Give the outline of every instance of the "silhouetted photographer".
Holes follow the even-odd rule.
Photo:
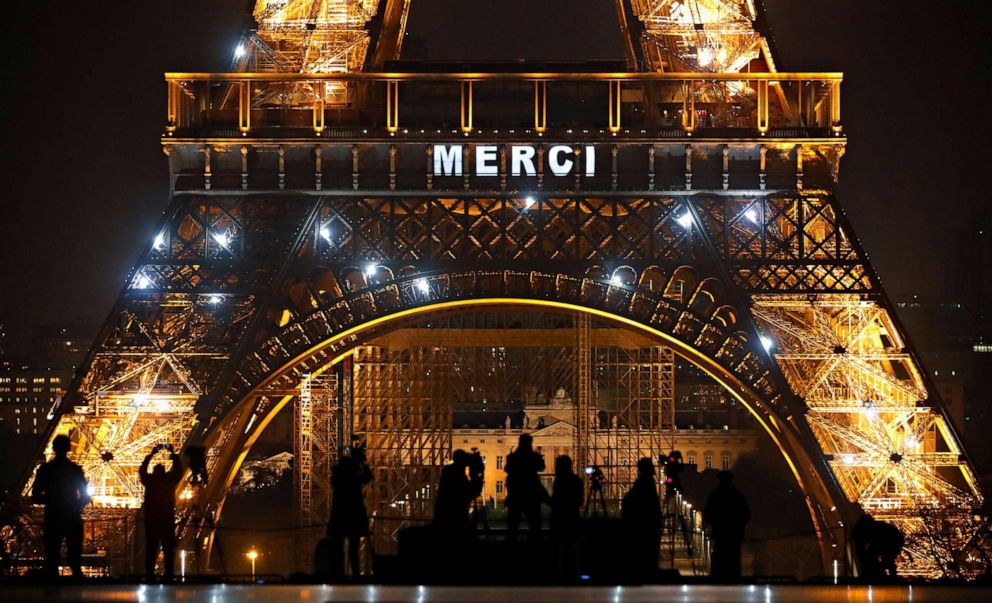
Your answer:
[[[508,512],[508,537],[512,538],[516,536],[522,515],[526,517],[530,533],[535,534],[541,530],[541,505],[548,500],[548,494],[541,483],[539,474],[545,470],[545,462],[542,455],[533,450],[533,438],[528,434],[521,434],[517,448],[507,456],[505,467],[507,496],[505,502]]]
[[[732,472],[724,470],[717,473],[718,486],[708,497],[703,510],[703,519],[711,528],[712,553],[711,558],[711,578],[721,582],[739,582],[741,578],[741,549],[746,527],[751,515],[749,507],[744,496],[732,483],[734,477]]]
[[[483,484],[484,465],[479,453],[471,454],[459,449],[454,451],[452,456],[453,462],[442,469],[435,506],[433,523],[443,536],[456,538],[466,535],[471,528],[469,512],[471,504],[482,492]]]
[[[332,576],[341,578],[345,576],[345,570],[343,553],[344,541],[348,540],[348,559],[350,563],[352,577],[360,576],[360,548],[361,538],[369,536],[369,520],[364,500],[363,487],[374,479],[366,460],[365,448],[361,446],[354,446],[345,449],[337,464],[333,467],[331,475],[332,495],[332,502],[327,533],[331,548],[331,564]]]
[[[657,564],[661,541],[662,518],[661,503],[656,482],[654,464],[652,458],[641,458],[637,464],[637,477],[631,488],[623,498],[621,506],[621,517],[624,537],[630,557],[629,567],[635,578],[641,580],[651,580],[657,571]]]
[[[176,543],[175,530],[175,493],[184,473],[180,457],[174,450],[171,444],[159,444],[144,458],[139,470],[140,480],[145,489],[143,507],[146,544],[145,571],[149,580],[155,579],[155,566],[160,547],[164,558],[164,577],[167,581],[173,579]],[[157,463],[149,473],[149,467],[155,456],[160,450],[168,450],[171,468],[167,471],[163,463]]]
[[[860,576],[868,582],[876,582],[898,579],[896,561],[903,548],[905,541],[904,534],[895,526],[889,523],[876,520],[869,514],[864,514],[854,525],[851,535],[860,569]]]
[[[578,576],[579,565],[578,561],[578,539],[581,526],[581,507],[583,503],[584,486],[581,478],[574,472],[572,459],[567,454],[555,458],[555,477],[552,489],[551,499],[550,528],[552,541],[555,546],[559,577],[570,580]]]
[[[82,578],[81,556],[83,533],[82,510],[90,499],[84,474],[80,466],[67,458],[71,443],[67,435],[57,435],[51,444],[55,458],[42,464],[36,472],[32,490],[33,502],[44,504],[45,573],[53,576],[58,574],[60,551],[64,539],[66,547],[67,561],[74,577]]]

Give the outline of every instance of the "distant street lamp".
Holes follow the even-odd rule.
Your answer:
[[[253,548],[248,551],[246,555],[251,563],[251,574],[254,581],[256,572],[256,560],[258,557],[258,552]]]

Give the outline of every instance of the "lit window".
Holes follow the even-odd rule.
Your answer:
[[[502,480],[498,480],[495,484],[495,492],[500,495],[503,491],[503,482]]]
[[[503,467],[503,456],[497,456],[496,459],[496,468],[498,469],[502,469]]]
[[[722,458],[722,469],[725,470],[729,470],[730,468],[730,459],[729,455],[723,455]]]
[[[711,455],[706,455],[704,459],[705,467],[706,470],[709,470],[713,468],[712,464],[712,460],[713,460]]]
[[[689,454],[687,457],[687,464],[691,465],[695,465],[696,463],[696,458],[695,454]]]

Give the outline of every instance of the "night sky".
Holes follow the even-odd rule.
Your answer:
[[[249,0],[105,0],[95,3],[52,1],[19,2],[5,10],[0,96],[3,192],[0,219],[0,320],[11,331],[15,352],[26,352],[30,326],[81,320],[101,324],[121,289],[125,275],[152,234],[153,226],[168,203],[167,167],[159,144],[165,105],[164,71],[225,71],[244,24]],[[842,165],[840,198],[884,282],[892,295],[942,295],[954,280],[955,241],[989,204],[992,44],[992,7],[981,0],[944,1],[914,12],[907,3],[842,0],[766,0],[780,70],[845,72],[842,117],[850,142]],[[517,59],[573,60],[621,57],[612,0],[414,0],[407,42],[433,60]]]

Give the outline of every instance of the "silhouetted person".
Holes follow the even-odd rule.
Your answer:
[[[462,449],[454,450],[452,463],[444,467],[441,473],[435,507],[433,523],[435,527],[446,535],[454,537],[466,534],[471,526],[469,511],[471,503],[481,494],[483,484],[480,473],[469,471],[471,456]]]
[[[584,490],[583,483],[580,477],[574,473],[572,460],[568,455],[557,456],[555,463],[555,475],[550,502],[550,526],[552,539],[556,548],[560,576],[564,578],[573,578],[578,575],[578,538],[581,521],[581,506],[583,502]]]
[[[533,535],[541,529],[541,504],[547,500],[548,495],[540,481],[539,473],[545,471],[545,463],[542,455],[533,450],[533,440],[529,434],[522,434],[516,449],[508,455],[505,464],[507,496],[505,502],[508,509],[508,537],[515,537],[522,515],[526,517],[530,531]]]
[[[175,493],[183,474],[183,470],[180,457],[169,444],[159,444],[144,458],[139,470],[140,480],[145,489],[143,506],[146,547],[145,570],[149,580],[155,579],[155,564],[161,546],[164,559],[164,579],[169,580],[173,579],[176,543],[175,532]],[[168,450],[171,467],[167,472],[163,463],[158,463],[149,473],[148,468],[157,452],[164,449]]]
[[[186,447],[185,454],[187,461],[187,466],[191,473],[190,484],[194,486],[205,486],[208,480],[208,477],[205,454],[205,446],[191,445]]]
[[[57,435],[51,444],[55,458],[42,464],[36,472],[32,493],[33,502],[44,504],[45,573],[57,576],[62,541],[65,541],[68,563],[74,577],[81,578],[81,553],[83,533],[82,510],[90,500],[87,490],[87,483],[81,467],[67,458],[71,443],[67,435]]]
[[[354,447],[344,454],[332,469],[331,482],[333,495],[327,534],[332,542],[332,571],[335,576],[342,578],[345,574],[344,560],[342,553],[344,541],[348,540],[348,557],[353,578],[360,575],[360,539],[369,535],[368,516],[364,500],[363,487],[374,479],[366,461],[365,449],[361,447]]]
[[[623,534],[630,557],[630,571],[636,576],[643,579],[650,579],[657,571],[657,563],[661,542],[662,514],[653,460],[649,458],[641,458],[637,464],[638,475],[632,486],[622,500],[621,513]]]
[[[870,515],[864,514],[855,524],[852,530],[852,539],[861,572],[861,577],[870,582],[881,581],[897,578],[896,560],[901,552],[905,541],[903,533],[895,526],[886,522],[876,520]]]
[[[744,537],[745,527],[751,516],[750,510],[744,496],[732,483],[734,477],[732,472],[724,470],[717,473],[718,485],[708,497],[703,510],[703,520],[711,526],[712,553],[711,558],[711,577],[720,582],[738,582],[741,577],[741,548]]]

